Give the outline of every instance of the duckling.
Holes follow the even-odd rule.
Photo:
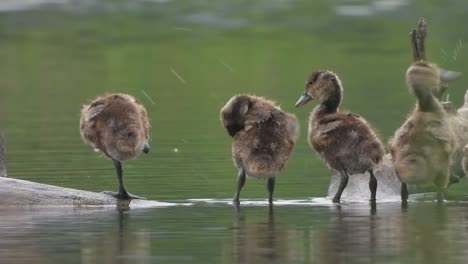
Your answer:
[[[372,169],[381,161],[384,155],[384,147],[367,121],[357,114],[349,113],[339,112],[338,108],[341,104],[343,93],[343,88],[341,82],[336,74],[330,71],[315,70],[311,73],[305,84],[305,92],[296,103],[296,107],[302,106],[314,99],[318,99],[320,103],[311,113],[309,127],[309,135],[308,139],[311,146],[321,157],[329,167],[338,171],[341,175],[340,185],[332,200],[335,203],[339,203],[343,191],[347,186],[349,174],[363,173],[368,172],[370,176],[369,186],[371,193],[370,201],[374,203],[376,199],[377,181]]]
[[[125,188],[123,182],[123,171],[121,162],[137,157],[141,152],[148,153],[150,149],[149,142],[149,123],[146,110],[134,97],[127,94],[111,94],[98,97],[89,104],[82,107],[80,122],[80,134],[85,143],[92,146],[96,151],[101,153],[105,157],[113,161],[117,176],[119,185],[119,192],[104,192],[117,198],[126,199],[145,199],[131,194]]]
[[[297,140],[299,127],[297,118],[292,114],[283,111],[273,102],[262,97],[251,95],[238,95],[231,98],[221,110],[220,115],[221,121],[228,134],[233,138],[232,149],[232,154],[235,165],[238,169],[237,189],[232,203],[239,204],[240,193],[245,183],[246,176],[262,179],[267,179],[267,187],[269,194],[269,203],[272,204],[275,185],[275,178],[285,166],[291,154]]]

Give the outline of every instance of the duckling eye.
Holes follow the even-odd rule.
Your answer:
[[[308,84],[311,85],[313,84],[313,81],[309,81]]]
[[[134,137],[134,133],[133,132],[129,132],[127,135],[128,138]]]

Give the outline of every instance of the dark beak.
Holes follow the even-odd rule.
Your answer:
[[[308,92],[304,92],[304,93],[298,100],[295,105],[297,107],[299,107],[305,104],[311,100],[314,99],[308,94],[306,93]]]
[[[150,149],[150,147],[148,143],[145,143],[143,150],[144,153],[147,154],[149,153]]]

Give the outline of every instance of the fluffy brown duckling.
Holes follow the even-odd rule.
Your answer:
[[[445,89],[444,85],[460,76],[455,73],[439,68],[436,64],[425,61],[419,61],[412,64],[406,72],[406,81],[409,91],[416,99],[415,108],[401,127],[397,129],[393,138],[389,143],[389,147],[396,174],[402,183],[401,188],[401,199],[406,204],[408,197],[407,184],[434,184],[437,189],[437,201],[442,202],[448,185],[458,181],[457,175],[463,175],[463,148],[468,141],[468,115],[466,111],[468,105],[465,96],[465,105],[457,110],[448,102],[441,102],[439,98],[441,94]]]
[[[80,133],[85,143],[92,146],[95,150],[113,161],[119,184],[119,192],[104,192],[122,199],[130,199],[141,198],[126,191],[123,182],[123,172],[121,162],[137,157],[141,152],[148,153],[150,149],[148,142],[149,136],[149,123],[146,110],[134,97],[126,94],[111,94],[98,97],[88,105],[84,105],[81,112],[80,127]]]
[[[298,122],[295,115],[284,112],[273,102],[261,97],[250,95],[238,95],[231,98],[221,110],[220,115],[222,124],[233,139],[232,150],[233,161],[238,169],[238,179],[237,190],[234,197],[233,202],[239,204],[240,192],[245,184],[246,176],[262,179],[267,179],[267,187],[269,194],[269,203],[272,204],[272,200],[275,184],[275,178],[285,166],[291,154],[296,142],[298,135]]]
[[[309,131],[309,135],[308,139],[310,144],[326,163],[329,167],[338,171],[341,175],[340,185],[333,199],[333,203],[339,203],[341,195],[347,184],[349,174],[353,174],[369,172],[370,176],[369,186],[371,193],[371,203],[376,200],[377,180],[374,175],[373,169],[382,159],[384,155],[384,147],[369,124],[363,118],[356,114],[350,113],[339,112],[338,108],[341,103],[343,95],[343,90],[341,82],[336,74],[330,71],[326,71],[316,70],[311,73],[305,84],[305,92],[296,103],[296,107],[299,107],[314,99],[318,99],[320,104],[316,106],[310,116]]]

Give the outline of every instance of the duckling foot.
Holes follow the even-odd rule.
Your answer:
[[[120,192],[106,191],[101,192],[101,193],[112,196],[117,199],[121,199],[126,200],[136,199],[147,200],[146,198],[134,195],[130,193],[126,192],[122,193]]]
[[[275,187],[275,177],[270,177],[272,178],[268,178],[267,183],[267,189],[269,193],[269,198],[268,200],[270,205],[274,204],[273,203],[273,195]]]
[[[443,203],[445,199],[445,195],[443,191],[438,191],[437,194],[437,201],[439,204]]]
[[[236,195],[238,194],[236,194],[233,199],[232,202],[233,204],[238,205],[240,204],[240,201],[238,196]]]

